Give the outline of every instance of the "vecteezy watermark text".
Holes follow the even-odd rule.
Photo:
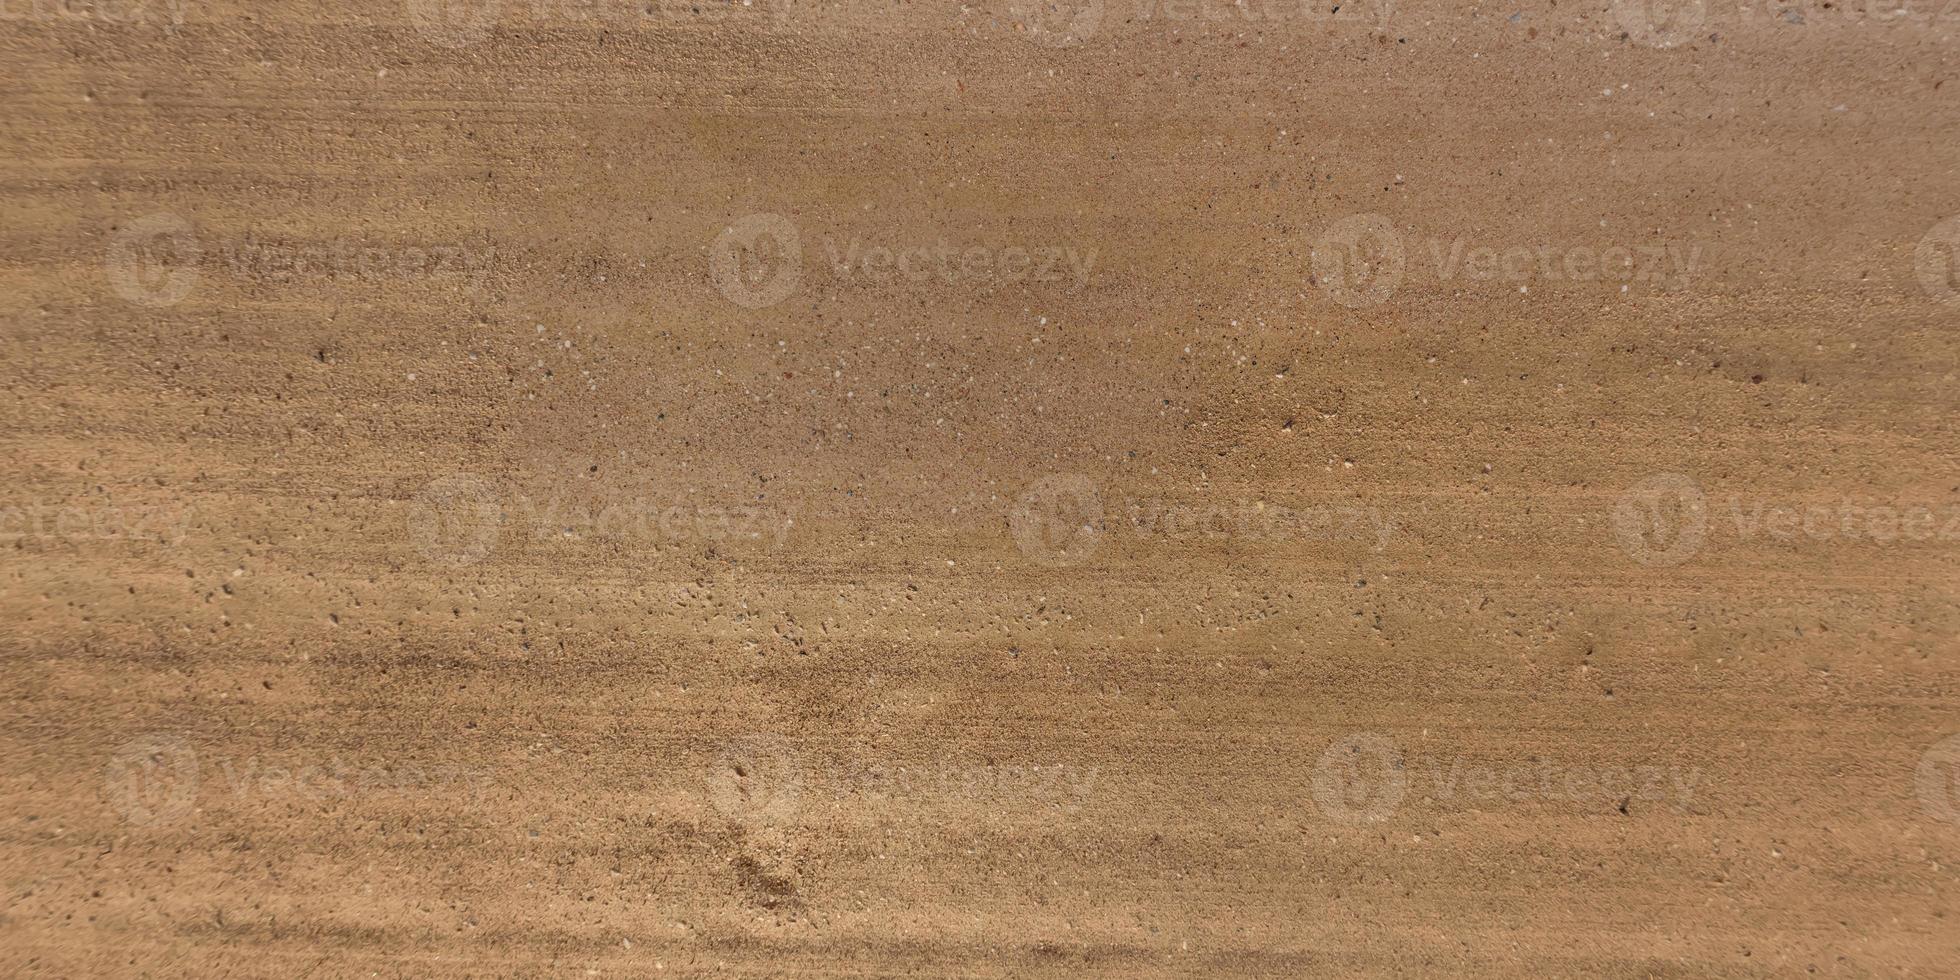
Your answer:
[[[193,4],[182,0],[0,0],[0,22],[84,22],[114,25],[157,25],[180,26],[185,23],[185,12]]]
[[[192,522],[192,511],[187,507],[93,503],[52,503],[32,501],[23,503],[0,504],[0,541],[34,540],[75,542],[87,540],[116,540],[174,545],[183,541]]]
[[[534,543],[592,541],[631,546],[695,541],[721,545],[749,543],[768,548],[781,548],[796,524],[796,510],[745,503],[710,504],[597,492],[576,496],[501,492],[482,477],[465,473],[442,477],[424,486],[410,502],[407,517],[409,541],[427,560],[463,566],[483,560],[508,535]]]
[[[1657,473],[1642,480],[1616,498],[1608,519],[1621,550],[1642,565],[1670,568],[1695,558],[1713,534],[1727,528],[1739,542],[1766,538],[1778,542],[1831,542],[1879,545],[1960,543],[1960,503],[1893,501],[1843,498],[1829,502],[1749,499],[1737,493],[1712,503],[1695,480],[1681,473]]]
[[[1596,764],[1555,759],[1484,761],[1461,756],[1405,758],[1397,741],[1378,733],[1362,732],[1349,735],[1333,743],[1322,753],[1311,775],[1311,795],[1320,815],[1338,824],[1357,825],[1384,822],[1409,801],[1439,807],[1473,807],[1533,801],[1570,802],[1617,809],[1627,815],[1636,802],[1666,802],[1677,811],[1686,811],[1703,776],[1700,768],[1666,764]]]
[[[692,24],[787,18],[791,14],[792,0],[740,0],[706,3],[683,0],[403,0],[409,22],[426,39],[442,46],[460,48],[489,38],[499,27],[520,30],[583,28],[619,32],[676,22]]]
[[[1346,217],[1329,225],[1317,238],[1312,249],[1312,280],[1332,301],[1359,309],[1388,302],[1407,281],[1420,278],[1442,284],[1503,284],[1528,293],[1533,285],[1606,282],[1620,284],[1623,293],[1636,283],[1651,291],[1678,291],[1691,286],[1704,258],[1701,244],[1684,240],[1608,243],[1483,242],[1459,236],[1449,238],[1404,236],[1384,215],[1366,214]]]
[[[731,820],[769,824],[791,823],[805,805],[851,802],[910,809],[934,806],[1017,808],[1045,811],[1079,809],[1092,795],[1100,770],[1063,763],[999,764],[947,756],[905,762],[862,757],[841,762],[819,760],[772,734],[740,736],[723,745],[706,774],[706,798],[714,809]]]
[[[881,282],[903,281],[912,283],[1017,282],[1052,283],[1072,280],[1078,286],[1086,286],[1095,261],[1094,249],[1084,255],[1067,246],[952,247],[943,237],[930,246],[867,247],[855,237],[842,244],[825,235],[824,247],[834,279],[843,281],[858,277]]]
[[[969,285],[977,287],[1028,285],[1078,289],[1088,286],[1096,263],[1095,249],[1080,251],[1069,245],[1049,243],[1003,244],[953,241],[945,237],[892,243],[874,243],[855,236],[841,238],[827,234],[821,239],[826,268],[836,289],[865,284],[886,286]],[[781,214],[751,214],[724,228],[709,245],[709,276],[725,298],[747,309],[771,307],[796,293],[806,277],[802,228]]]
[[[488,769],[444,763],[350,761],[336,754],[313,762],[269,764],[258,756],[218,756],[174,734],[146,734],[116,747],[104,769],[105,795],[114,809],[131,824],[141,826],[161,825],[180,819],[199,807],[276,800],[324,801],[362,797],[435,795],[479,799],[491,782]]]
[[[1880,28],[1960,26],[1960,6],[1949,0],[1612,0],[1613,20],[1628,41],[1657,48],[1672,48],[1706,40],[1712,35],[1744,29],[1766,27],[1782,30],[1816,29],[1838,25]]]
[[[244,281],[280,283],[309,280],[380,280],[394,278],[460,279],[469,290],[480,289],[490,276],[497,252],[490,244],[436,244],[343,239],[304,241],[248,234],[238,238],[216,239],[200,235],[192,222],[174,213],[159,211],[113,229],[103,264],[111,286],[122,299],[141,306],[168,307],[188,298],[207,271],[227,272]],[[208,261],[215,254],[221,261]]]
[[[276,281],[303,278],[360,278],[364,279],[456,276],[470,279],[470,288],[480,288],[490,273],[497,252],[493,246],[421,245],[335,239],[323,242],[265,239],[250,235],[218,244],[218,253],[229,270],[240,277]]]
[[[1316,0],[999,0],[995,3],[961,4],[961,17],[1055,48],[1075,47],[1096,38],[1107,24],[1123,24],[1146,29],[1155,24],[1204,25],[1239,28],[1253,27],[1301,30],[1353,25],[1375,30],[1386,29],[1394,5],[1393,0],[1344,0],[1335,4]]]
[[[1394,9],[1394,0],[1359,0],[1336,2],[1329,0],[1134,0],[1137,21],[1195,22],[1263,26],[1298,25],[1302,27],[1353,24],[1379,29],[1386,27]]]
[[[1108,512],[1094,480],[1075,474],[1056,474],[1036,480],[1019,496],[1006,515],[1010,534],[1023,555],[1043,565],[1071,566],[1088,560],[1104,540],[1121,535],[1140,541],[1174,543],[1199,539],[1233,539],[1249,541],[1357,541],[1381,551],[1400,524],[1375,508],[1346,503],[1295,506],[1260,499],[1198,500],[1155,497],[1122,497]]]

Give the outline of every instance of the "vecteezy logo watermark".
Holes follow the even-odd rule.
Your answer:
[[[1366,25],[1379,29],[1385,28],[1392,14],[1393,0],[1243,0],[1137,0],[1137,21],[1200,22],[1242,26],[1275,25],[1326,26],[1346,23]]]
[[[796,753],[786,741],[771,734],[757,734],[739,737],[722,746],[707,776],[707,797],[713,808],[727,818],[739,823],[786,824],[797,815],[803,790],[803,772]]]
[[[821,241],[834,286],[845,287],[858,283],[923,285],[927,283],[992,285],[1072,283],[1079,288],[1087,285],[1097,258],[1093,249],[1085,254],[1063,245],[957,245],[944,238],[889,246],[868,244],[856,236],[842,241],[826,234]],[[784,301],[800,287],[804,268],[800,230],[793,222],[779,214],[756,214],[745,217],[721,232],[710,246],[710,279],[725,297],[743,307],[757,310]]]
[[[1708,525],[1706,501],[1699,487],[1691,478],[1679,473],[1660,473],[1648,477],[1621,495],[1615,503],[1611,516],[1612,527],[1622,550],[1640,564],[1652,567],[1672,567],[1688,560],[1700,551]]]
[[[1948,307],[1960,307],[1960,216],[1954,216],[1938,223],[1923,236],[1914,251],[1915,271],[1922,288],[1935,300]]]
[[[408,18],[415,28],[438,44],[451,47],[461,47],[486,38],[496,24],[505,0],[405,0]]]
[[[1692,41],[1698,36],[1708,18],[1708,0],[1612,0],[1615,17],[1630,39],[1642,44],[1658,47],[1671,47]]]
[[[1094,36],[1100,28],[1104,13],[1104,0],[1009,0],[1010,14],[1016,31],[1037,42],[1050,47],[1068,47],[1081,44]]]
[[[726,298],[745,308],[758,309],[775,305],[795,292],[801,280],[802,260],[800,234],[795,224],[779,213],[750,214],[723,230],[712,243],[710,254],[710,273],[715,285]]]
[[[1312,795],[1321,813],[1334,822],[1351,825],[1381,822],[1393,814],[1407,793],[1408,781],[1399,748],[1387,737],[1371,732],[1352,734],[1335,743],[1323,752],[1312,774]]]
[[[1464,757],[1407,760],[1394,740],[1377,733],[1363,731],[1334,742],[1321,756],[1312,776],[1312,795],[1320,813],[1332,822],[1347,825],[1376,824],[1390,819],[1410,798],[1429,806],[1481,806],[1503,802],[1571,802],[1600,807],[1611,806],[1630,816],[1635,802],[1668,802],[1678,812],[1687,811],[1702,775],[1700,768],[1658,764],[1600,765],[1536,759],[1512,763],[1475,761]]]
[[[1808,541],[1890,545],[1896,542],[1937,543],[1960,542],[1960,504],[1895,502],[1888,504],[1842,499],[1832,502],[1767,502],[1761,499],[1745,501],[1742,495],[1729,495],[1721,508],[1738,541],[1751,541],[1764,536],[1779,542]],[[1663,473],[1647,477],[1617,499],[1610,518],[1621,549],[1644,566],[1669,567],[1682,564],[1699,553],[1710,533],[1725,525],[1711,520],[1711,506],[1699,485],[1685,474]]]
[[[1091,795],[1100,771],[1061,763],[1025,765],[942,758],[902,763],[860,758],[830,764],[809,759],[780,737],[768,733],[739,737],[723,746],[706,775],[706,797],[711,807],[730,821],[753,826],[783,826],[794,822],[806,802],[842,802],[912,808],[951,807],[964,811],[978,805],[986,809],[1077,810]]]
[[[1614,20],[1626,40],[1653,47],[1666,48],[1682,46],[1724,31],[1768,27],[1792,30],[1814,29],[1828,24],[1875,28],[1945,26],[1960,24],[1960,6],[1946,0],[1884,0],[1880,2],[1847,2],[1840,0],[1648,0],[1612,0]]]
[[[568,29],[584,27],[609,31],[629,31],[664,22],[700,23],[788,15],[791,0],[726,0],[707,4],[686,0],[405,0],[408,19],[431,42],[455,49],[485,40],[504,22],[516,27]]]
[[[1100,526],[1103,514],[1101,500],[1093,481],[1082,475],[1059,474],[1040,478],[1023,493],[1009,514],[1009,530],[1024,555],[1040,564],[1055,567],[1073,566],[1086,561],[1095,551],[1100,539]]]
[[[123,744],[113,752],[105,771],[106,796],[115,810],[134,826],[159,826],[179,819],[191,812],[201,800],[211,802],[286,799],[316,800],[364,796],[435,793],[460,787],[475,799],[491,781],[486,770],[448,764],[424,765],[415,764],[351,765],[336,756],[323,762],[294,767],[267,765],[257,756],[244,758],[218,757],[213,764],[201,761],[199,752],[185,740],[173,735],[149,734]],[[200,791],[221,788],[226,792],[215,796]],[[218,783],[205,777],[216,774]]]
[[[1915,787],[1923,809],[1933,819],[1960,825],[1960,735],[1953,735],[1946,738],[1927,749],[1922,755],[1916,772]]]
[[[188,296],[199,279],[198,265],[203,251],[188,220],[174,213],[158,212],[138,219],[114,230],[111,236],[105,262],[108,279],[116,293],[129,302],[144,306],[163,307],[173,305]]]
[[[373,279],[387,277],[469,277],[471,289],[480,288],[490,272],[497,251],[490,245],[409,244],[338,239],[321,242],[263,239],[253,234],[214,243],[223,263],[206,263],[207,243],[199,239],[191,222],[173,213],[156,213],[114,230],[104,262],[114,292],[129,302],[158,308],[173,305],[188,297],[205,270],[228,271],[243,280],[280,282],[306,278],[337,279]]]
[[[197,753],[185,740],[171,735],[149,734],[124,743],[113,752],[105,771],[106,794],[111,805],[130,823],[140,826],[163,824],[179,819],[193,809],[198,791],[199,767]]]
[[[1140,542],[1176,543],[1198,538],[1255,541],[1370,541],[1379,553],[1400,525],[1373,508],[1349,504],[1292,506],[1260,499],[1184,500],[1149,497],[1117,499],[1106,519],[1105,504],[1094,482],[1081,475],[1054,475],[1037,480],[1018,499],[1008,514],[1009,531],[1023,555],[1043,565],[1066,567],[1087,561],[1102,541],[1124,534]]]
[[[594,491],[576,496],[556,494],[541,498],[525,493],[501,494],[489,482],[474,474],[460,473],[433,480],[412,499],[407,517],[410,543],[429,561],[456,566],[475,564],[487,557],[503,538],[505,528],[534,544],[599,541],[623,545],[700,541],[720,545],[752,543],[769,548],[782,548],[796,523],[795,508],[787,511],[744,504],[722,505],[633,497]]]
[[[183,24],[186,4],[180,0],[0,0],[0,22],[13,21],[44,22],[58,21],[79,22],[95,22],[120,25],[144,25],[162,23],[175,27]]]
[[[1333,26],[1343,24],[1361,24],[1385,29],[1393,7],[1393,0],[1345,0],[1331,3],[1324,0],[1106,0],[1007,0],[1005,25],[1018,34],[1045,45],[1058,48],[1079,45],[1095,37],[1106,19],[1141,25],[1199,23],[1226,26]]]
[[[1692,242],[1668,241],[1635,245],[1480,244],[1459,237],[1446,240],[1432,237],[1421,242],[1414,255],[1428,260],[1427,273],[1438,283],[1502,283],[1528,293],[1534,284],[1617,282],[1626,293],[1635,282],[1660,291],[1687,288],[1699,270],[1703,247]],[[1336,302],[1353,309],[1375,306],[1388,301],[1412,273],[1406,239],[1384,215],[1366,214],[1346,217],[1330,225],[1317,239],[1312,250],[1312,279]]]
[[[1406,255],[1401,237],[1387,218],[1373,213],[1346,217],[1329,226],[1315,242],[1311,257],[1313,278],[1337,303],[1353,309],[1377,305],[1392,297],[1406,271]]]
[[[409,542],[429,561],[456,566],[475,564],[488,555],[498,540],[502,523],[501,499],[486,480],[473,474],[462,473],[443,477],[429,483],[411,501],[408,517]]]

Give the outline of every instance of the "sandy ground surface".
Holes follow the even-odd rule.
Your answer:
[[[0,971],[10,976],[1007,975],[1951,976],[1960,971],[1960,466],[1954,414],[1960,358],[1960,8],[1941,3],[1361,3],[1326,9],[1262,0],[1025,4],[479,0],[333,3],[7,0],[2,4],[0,556]]]

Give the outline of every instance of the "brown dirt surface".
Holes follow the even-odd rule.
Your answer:
[[[79,976],[1960,976],[1960,399],[1960,8],[1937,0],[1522,0],[1518,2],[1219,0],[2,0],[0,357],[0,685],[0,975]]]

